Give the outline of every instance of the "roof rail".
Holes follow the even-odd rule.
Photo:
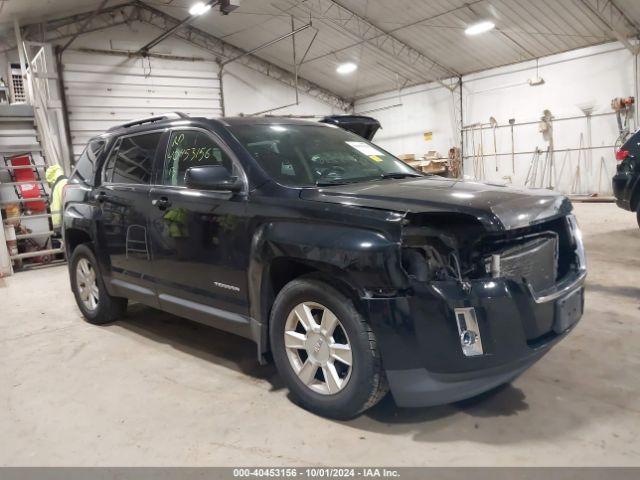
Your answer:
[[[112,131],[117,130],[123,128],[128,128],[133,126],[140,125],[148,123],[152,123],[166,120],[179,119],[185,119],[190,117],[186,114],[181,112],[169,112],[161,114],[156,116],[148,117],[130,121],[123,124],[117,125],[108,129],[107,131]]]

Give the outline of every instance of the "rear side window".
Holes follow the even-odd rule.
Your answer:
[[[220,147],[211,136],[203,132],[192,130],[178,130],[172,132],[169,141],[169,147],[165,158],[163,176],[163,185],[183,186],[186,172],[188,168],[196,166],[215,165],[222,165],[232,173],[233,169],[231,158]]]
[[[116,143],[111,153],[104,170],[103,181],[107,182],[125,184],[150,184],[153,161],[162,133],[163,132],[153,132],[155,133],[144,134],[121,138]]]
[[[93,140],[88,143],[83,152],[77,160],[75,169],[72,175],[72,178],[76,178],[92,186],[94,185],[95,173],[95,167],[97,163],[97,160],[104,150],[106,144],[106,140]]]

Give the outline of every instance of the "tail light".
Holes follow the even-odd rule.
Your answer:
[[[621,161],[625,160],[628,156],[629,155],[629,151],[620,149],[621,150],[617,150],[615,154],[616,158],[616,160]]]

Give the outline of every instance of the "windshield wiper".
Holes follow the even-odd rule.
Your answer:
[[[410,177],[420,177],[428,175],[426,174],[422,174],[402,172],[396,172],[392,173],[384,173],[375,177],[362,177],[347,179],[319,180],[314,184],[317,186],[336,186],[349,184],[363,182],[376,181],[384,179],[400,179]]]
[[[316,186],[335,186],[344,185],[352,183],[356,183],[354,181],[350,181],[343,179],[336,179],[334,180],[320,180],[315,183]]]
[[[379,178],[382,179],[399,179],[411,177],[419,177],[426,176],[423,174],[400,172],[392,172],[390,173],[385,173],[381,174]]]
[[[317,186],[333,186],[357,183],[365,181],[369,181],[373,178],[369,177],[354,177],[350,178],[344,178],[324,179],[326,180],[321,179],[317,180],[315,184]]]

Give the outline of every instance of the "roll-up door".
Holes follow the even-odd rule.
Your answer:
[[[64,81],[73,150],[76,159],[90,138],[103,132],[113,126],[133,119],[151,116],[170,111],[180,111],[193,116],[218,117],[222,115],[219,67],[215,62],[160,59],[155,57],[149,58],[131,58],[119,55],[70,51],[63,56]]]

